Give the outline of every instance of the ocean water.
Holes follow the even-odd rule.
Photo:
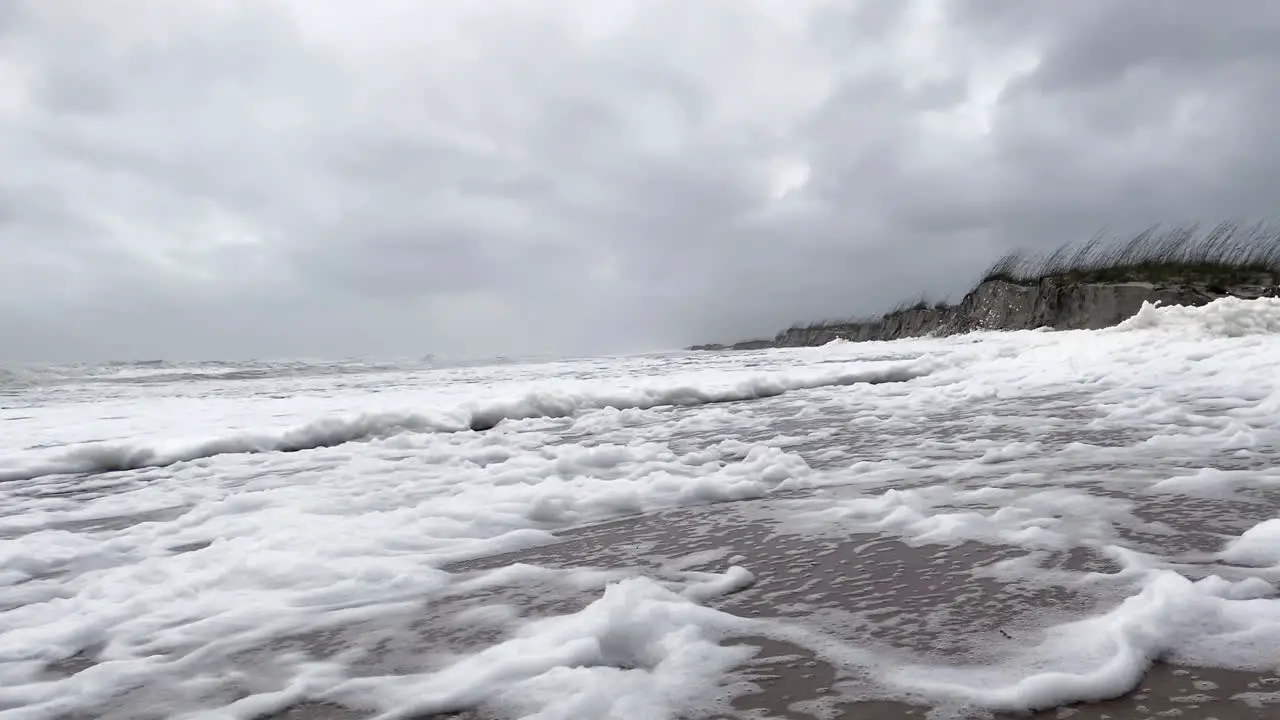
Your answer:
[[[0,371],[0,718],[423,718],[462,712],[464,717],[597,718],[900,717],[917,711],[939,717],[1041,710],[1151,692],[1159,668],[1175,667],[1195,688],[1168,702],[1199,717],[1280,711],[1280,451],[1280,299],[1221,300],[1202,308],[1146,308],[1120,327],[1097,331],[991,333],[798,349],[442,367],[428,363],[136,363]],[[1212,672],[1258,678],[1228,694]]]

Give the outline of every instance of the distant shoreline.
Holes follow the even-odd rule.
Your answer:
[[[1280,228],[1259,224],[1244,228],[1233,222],[1223,222],[1204,232],[1196,225],[1148,229],[1128,239],[1096,235],[1084,244],[1065,245],[1043,256],[1014,251],[998,259],[959,303],[932,302],[922,295],[879,316],[858,317],[793,325],[769,339],[752,339],[728,344],[712,343],[688,346],[689,351],[722,351],[823,345],[834,340],[861,341],[889,340],[930,335],[950,335],[979,330],[1060,329],[1097,329],[1114,325],[1134,315],[1147,302],[1175,305],[1201,306],[1226,295],[1245,298],[1280,297]]]

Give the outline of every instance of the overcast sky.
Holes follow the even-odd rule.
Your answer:
[[[1084,239],[1100,228],[1225,218],[1273,219],[1280,192],[1280,3],[1195,0],[925,1],[881,0],[6,0],[0,3],[0,360],[628,352],[770,334],[794,320],[879,311],[922,292],[957,298],[1004,249]]]

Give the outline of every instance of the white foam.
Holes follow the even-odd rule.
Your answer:
[[[1280,579],[1273,501],[1280,437],[1280,349],[1274,301],[1220,301],[1204,308],[1148,308],[1120,328],[1104,331],[988,333],[887,343],[837,343],[820,348],[428,370],[399,368],[254,379],[223,369],[194,381],[146,373],[146,382],[108,383],[60,377],[55,388],[30,378],[0,413],[0,443],[0,706],[19,717],[47,718],[117,707],[120,718],[148,711],[244,718],[304,700],[352,702],[397,716],[491,699],[533,718],[668,717],[720,708],[744,651],[725,644],[735,634],[764,634],[815,648],[903,697],[1014,709],[1103,696],[1132,688],[1151,659],[1254,668],[1279,641],[1272,583]],[[835,540],[866,531],[917,545],[983,543],[1032,554],[974,572],[985,579],[1032,585],[1082,577],[1040,568],[1034,559],[1084,547],[1122,566],[1096,585],[1131,598],[1011,644],[1002,663],[970,668],[843,640],[819,625],[747,621],[713,608],[766,593],[786,579],[752,565],[750,547],[713,548],[655,568],[568,557],[568,569],[517,563],[491,572],[458,572],[451,562],[546,544],[566,527],[628,514],[781,494],[767,505],[778,532]],[[414,618],[445,603],[460,603],[459,618],[508,634],[443,663],[435,654],[382,675],[354,665],[377,656],[374,637],[396,618]],[[465,605],[470,594],[498,593],[506,586],[596,599],[581,612],[530,621],[514,597],[497,597],[493,609]],[[345,639],[339,651],[278,649],[283,638],[320,636],[365,623],[376,632]],[[1191,569],[1229,579],[1181,579]]]
[[[1280,566],[1280,519],[1272,519],[1257,524],[1230,542],[1220,555],[1223,559],[1230,562],[1260,567]]]
[[[985,487],[969,490],[945,485],[909,490],[891,490],[848,498],[824,498],[791,502],[778,527],[781,532],[811,535],[844,535],[869,532],[891,533],[911,545],[939,544],[953,545],[976,541],[1035,549],[1068,549],[1078,544],[1113,541],[1115,526],[1141,527],[1145,524],[1130,515],[1129,502],[1066,489],[1019,491],[1007,488]],[[991,507],[971,507],[979,504]]]
[[[1114,698],[1135,687],[1152,663],[1158,660],[1241,669],[1265,670],[1276,666],[1275,648],[1280,646],[1280,602],[1265,597],[1273,588],[1257,579],[1231,583],[1214,576],[1195,582],[1167,570],[1150,574],[1141,591],[1105,614],[1048,628],[1041,643],[1020,651],[1006,663],[993,666],[965,667],[926,665],[895,668],[886,678],[904,693],[999,710],[1022,711],[1048,708],[1067,703]]]
[[[741,566],[732,566],[724,574],[706,573],[689,573],[696,582],[686,585],[682,591],[682,595],[691,599],[699,601],[705,601],[742,590],[754,584],[755,578],[753,573]]]
[[[1135,316],[1119,324],[1115,329],[1121,331],[1153,329],[1188,331],[1210,336],[1239,337],[1251,335],[1280,333],[1280,298],[1259,298],[1249,300],[1227,296],[1200,307],[1180,306],[1160,307],[1150,302],[1144,302],[1142,307]]]
[[[538,418],[561,418],[592,409],[642,410],[663,406],[692,406],[768,398],[799,389],[906,381],[928,373],[927,363],[899,364],[819,372],[800,372],[747,375],[722,385],[670,384],[641,386],[619,391],[591,388],[579,391],[537,390],[512,399],[472,401],[460,407],[427,415],[407,412],[363,414],[352,417],[323,418],[278,434],[255,433],[235,435],[162,447],[124,443],[86,443],[52,453],[23,453],[31,458],[8,468],[0,468],[0,482],[32,479],[47,475],[94,473],[160,467],[223,454],[253,454],[310,450],[392,436],[406,432],[460,432],[466,430],[489,430],[504,421]]]
[[[727,670],[751,656],[753,649],[720,645],[719,639],[750,623],[696,604],[648,579],[636,578],[609,585],[601,598],[577,613],[537,620],[523,627],[515,636],[430,674],[356,679],[335,687],[330,695],[353,704],[381,708],[380,719],[406,718],[465,709],[487,701],[523,717],[590,718],[626,720],[672,718],[688,710],[708,706]],[[726,584],[739,582],[729,577]]]

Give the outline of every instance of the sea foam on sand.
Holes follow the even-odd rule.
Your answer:
[[[395,365],[321,374],[303,366],[261,376],[223,373],[122,386],[118,369],[11,391],[0,438],[0,717],[260,717],[303,702],[328,702],[389,718],[486,706],[498,713],[530,718],[667,718],[736,713],[731,702],[752,649],[731,640],[761,636],[804,647],[883,696],[928,704],[1020,710],[1112,697],[1133,689],[1153,661],[1261,670],[1280,666],[1280,528],[1271,491],[1280,477],[1280,300],[1223,300],[1201,308],[1147,308],[1119,327],[1100,331],[987,333],[814,348],[445,369]],[[480,578],[457,570],[460,561],[548,544],[563,528],[662,509],[754,498],[770,498],[765,521],[782,536],[888,536],[914,547],[976,543],[1026,553],[972,575],[1025,583],[1072,582],[1078,591],[1120,594],[1100,611],[1048,623],[993,662],[974,663],[850,641],[817,620],[736,615],[723,603],[736,592],[753,592],[763,569],[729,563],[714,571],[672,567],[662,578],[632,567],[551,569],[515,564]],[[379,665],[378,631],[447,602],[464,602],[463,617],[505,628],[481,646],[423,655],[395,668]],[[594,598],[576,607],[526,615],[520,604],[485,603],[484,592],[502,582],[559,584]],[[1069,575],[1036,566],[1036,554],[1086,547],[1116,566]],[[367,626],[368,638],[325,650],[293,640]],[[1163,544],[1134,544],[1133,534],[1164,538]]]

